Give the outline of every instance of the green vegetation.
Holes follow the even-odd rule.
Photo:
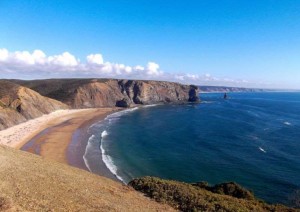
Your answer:
[[[192,185],[218,194],[228,195],[234,197],[242,199],[252,200],[256,199],[255,198],[252,192],[251,192],[234,182],[224,183],[218,184],[214,186],[209,186],[207,182],[200,182],[198,183],[194,183],[190,185]]]
[[[270,205],[256,199],[251,192],[234,183],[225,183],[210,187],[207,183],[203,182],[191,184],[175,181],[161,179],[153,177],[142,177],[144,178],[135,179],[128,184],[136,190],[142,192],[147,196],[157,201],[158,202],[165,203],[173,207],[182,211],[281,211],[279,212],[288,211],[298,211],[295,209],[286,207],[282,205]]]

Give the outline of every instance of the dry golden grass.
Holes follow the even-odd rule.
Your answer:
[[[157,203],[147,198],[140,193],[126,186],[116,182],[67,165],[47,160],[35,155],[10,148],[4,146],[0,146],[0,210],[15,211],[174,211],[171,207]]]

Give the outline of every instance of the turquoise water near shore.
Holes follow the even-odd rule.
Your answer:
[[[230,181],[234,181],[253,191],[256,196],[270,202],[277,202],[288,204],[290,199],[300,188],[300,93],[231,93],[229,100],[224,100],[221,94],[201,94],[202,104],[168,105],[161,105],[144,107],[124,111],[108,116],[105,121],[93,125],[90,129],[92,135],[88,143],[85,158],[86,164],[94,164],[89,167],[92,172],[97,170],[97,161],[100,155],[110,170],[121,180],[127,183],[134,178],[148,175],[188,182],[207,181],[212,184]]]

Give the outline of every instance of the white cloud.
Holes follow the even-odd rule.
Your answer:
[[[146,73],[151,76],[153,75],[156,76],[163,74],[162,73],[159,69],[159,65],[153,62],[149,62],[147,65],[147,71]]]
[[[141,72],[145,70],[146,69],[142,66],[138,65],[134,67],[135,70],[140,71],[141,71]]]
[[[35,62],[33,57],[34,56],[29,53],[30,52],[25,51],[19,52],[21,51],[18,51],[12,54],[15,56],[13,56],[16,62],[21,63],[27,64],[29,65],[33,65]]]
[[[4,61],[4,63],[7,59],[9,55],[8,50],[4,49],[0,49],[0,61]]]
[[[47,60],[46,56],[44,52],[40,50],[35,50],[32,55],[33,59],[34,57],[35,64],[45,64]]]
[[[181,81],[184,81],[184,76],[182,75],[175,75],[174,78]]]
[[[0,78],[21,78],[25,79],[42,78],[83,77],[116,78],[139,79],[148,79],[181,82],[187,84],[210,85],[245,86],[258,86],[245,80],[239,80],[228,78],[220,78],[214,77],[207,73],[202,75],[186,73],[178,73],[174,74],[170,73],[166,73],[161,70],[159,64],[152,62],[148,62],[145,67],[140,65],[132,66],[128,66],[124,64],[112,63],[104,60],[102,55],[98,53],[88,55],[85,62],[82,62],[69,52],[65,52],[61,54],[51,56],[47,56],[42,50],[35,50],[31,53],[27,51],[22,51],[10,52],[6,49],[0,49]]]
[[[103,64],[103,60],[104,62],[102,55],[100,54],[91,54],[87,56],[87,62],[91,64],[95,64],[99,65]]]
[[[60,55],[57,55],[48,57],[48,63],[51,64],[61,66],[76,66],[80,63],[79,62],[73,55],[68,52],[65,52]]]

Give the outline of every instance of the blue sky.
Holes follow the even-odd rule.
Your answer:
[[[185,83],[195,83],[217,85],[227,85],[253,87],[300,88],[300,0],[248,0],[192,0],[188,1],[148,0],[131,1],[119,0],[91,0],[87,1],[71,0],[54,0],[32,1],[0,0],[0,53],[0,78],[42,78],[80,76],[91,77],[148,78],[181,81]],[[46,55],[38,54],[43,56],[43,62],[38,62],[33,54],[34,50],[40,50]],[[91,59],[89,64],[86,58],[89,54]],[[25,61],[33,58],[33,62]],[[102,59],[96,56],[101,54]],[[29,52],[30,56],[23,51]]]

